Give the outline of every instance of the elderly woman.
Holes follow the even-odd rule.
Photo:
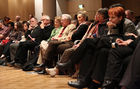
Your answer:
[[[71,60],[66,63],[62,63],[58,65],[60,69],[61,68],[69,67],[73,64],[76,64],[80,62],[82,59],[80,70],[78,81],[70,81],[68,84],[73,87],[77,88],[81,88],[86,87],[90,84],[91,85],[91,89],[96,89],[100,86],[103,81],[104,77],[104,73],[106,68],[106,65],[105,67],[107,60],[108,52],[111,47],[111,43],[113,42],[118,38],[126,39],[127,37],[123,36],[127,33],[136,33],[135,30],[133,23],[129,20],[124,18],[124,9],[121,7],[112,7],[114,8],[110,8],[108,14],[109,12],[109,20],[107,24],[108,26],[108,36],[100,37],[102,38],[92,39],[88,39],[84,40],[82,44],[76,49],[75,54],[74,53],[71,57]],[[89,56],[82,56],[81,58],[81,55],[85,55],[85,53],[86,51]],[[105,51],[107,53],[102,53]],[[87,50],[92,49],[89,51]],[[90,53],[91,55],[88,54]],[[85,61],[84,59],[85,57]],[[89,57],[90,56],[92,57]]]
[[[89,26],[87,31],[83,37],[78,44],[75,45],[71,48],[65,50],[59,62],[60,63],[65,63],[70,60],[71,56],[78,47],[84,40],[84,39],[89,38],[93,38],[93,35],[97,37],[99,37],[105,35],[107,31],[105,28],[106,28],[106,21],[108,18],[108,9],[104,8],[100,8],[96,13],[95,17],[95,21],[93,24],[92,22],[90,26]],[[59,70],[62,70],[57,66],[53,69],[51,69],[47,70],[50,75],[53,76],[59,73]],[[80,18],[81,20],[81,16],[79,13],[77,16],[79,22],[81,21]],[[77,75],[78,71],[77,69],[77,72],[75,72],[74,77]],[[82,57],[84,56],[78,55]],[[83,55],[88,55],[86,54],[85,54]],[[77,67],[75,68],[78,69]]]
[[[54,39],[57,38],[62,27],[61,24],[61,17],[55,17],[54,24],[55,28],[53,29],[49,38],[47,41],[43,40],[40,45],[40,51],[38,60],[37,64],[41,64],[44,62],[41,62],[45,60],[42,60],[42,58],[45,54],[45,52],[48,46],[48,43],[49,41]]]

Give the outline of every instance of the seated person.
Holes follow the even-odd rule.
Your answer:
[[[48,40],[47,41],[45,40],[42,41],[40,45],[40,49],[39,56],[37,62],[37,64],[42,64],[43,63],[42,60],[42,56],[45,55],[45,52],[48,46],[48,42],[51,40],[52,40],[56,37],[57,39],[57,35],[58,36],[61,29],[62,28],[61,23],[61,17],[55,17],[54,27],[55,27],[52,31],[50,36]]]
[[[52,64],[55,59],[56,59],[55,57],[57,56],[57,52],[56,51],[58,50],[56,50],[58,46],[62,45],[66,45],[67,47],[71,47],[73,43],[74,42],[70,41],[71,36],[74,31],[75,31],[75,27],[77,27],[73,24],[70,24],[71,20],[71,16],[68,14],[63,14],[62,17],[61,21],[62,25],[62,27],[58,35],[57,34],[57,38],[53,39],[52,37],[53,40],[51,40],[48,42],[48,46],[46,50],[45,54],[42,58],[43,64],[42,64],[36,67],[40,67],[41,68],[37,71],[42,71],[40,70],[44,71],[44,68],[47,67],[45,66],[50,67],[54,65]]]
[[[87,38],[94,38],[98,37],[96,38],[103,36],[107,34],[107,32],[106,27],[107,29],[106,23],[108,19],[108,9],[106,8],[100,8],[96,13],[95,17],[95,21],[93,24],[92,22],[90,26],[89,26],[87,31],[83,37],[78,44],[75,44],[72,48],[66,49],[61,57],[61,60],[60,58],[59,63],[64,63],[70,60],[71,56],[75,53],[74,51],[78,48],[79,44],[80,46],[82,42]],[[54,67],[56,68],[50,69],[46,69],[51,76],[54,76],[59,73],[59,69],[60,70],[58,66]],[[75,77],[78,72],[78,69],[77,72],[76,71],[73,77]]]
[[[137,45],[137,47],[136,47],[134,52],[132,56],[129,64],[126,71],[125,72],[125,73],[120,83],[120,87],[121,86],[123,87],[120,89],[140,89],[140,69],[139,71],[140,63],[139,55],[140,53],[140,41]]]
[[[99,75],[103,73],[106,71],[101,71],[101,73],[100,72],[95,72],[96,69],[98,71],[98,67],[100,69],[106,70],[104,68],[106,67],[102,66],[102,64],[106,65],[106,61],[102,63],[103,62],[98,61],[99,63],[97,67],[94,66],[97,66],[92,64],[96,64],[97,60],[107,59],[107,54],[103,56],[99,56],[99,58],[96,58],[95,55],[99,53],[98,52],[100,49],[107,48],[108,52],[109,51],[111,47],[111,43],[115,41],[117,37],[125,40],[128,38],[124,38],[126,33],[136,33],[135,27],[133,23],[129,20],[124,18],[124,9],[121,7],[112,7],[114,8],[110,8],[108,12],[109,14],[109,21],[107,22],[108,28],[108,34],[105,36],[99,38],[89,39],[85,39],[80,46],[76,49],[74,54],[73,54],[68,62],[64,63],[59,63],[58,66],[59,68],[63,68],[70,67],[72,65],[80,63],[81,65],[80,70],[82,71],[79,74],[78,80],[76,81],[72,81],[68,82],[69,85],[76,88],[81,88],[88,87],[88,86],[91,82],[91,89],[94,87],[95,89],[99,87],[103,81],[104,75]],[[96,83],[92,80],[94,80],[98,81],[97,86]],[[97,75],[95,76],[91,76],[95,74]],[[92,84],[95,83],[94,85]],[[101,66],[100,64],[101,62]],[[121,27],[122,26],[124,27]],[[86,66],[83,66],[84,65]],[[99,82],[99,85],[98,84]]]

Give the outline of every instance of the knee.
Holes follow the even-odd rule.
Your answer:
[[[10,45],[10,49],[12,49],[16,47],[14,46],[16,45],[12,44]]]

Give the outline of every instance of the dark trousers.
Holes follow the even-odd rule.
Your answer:
[[[131,48],[128,46],[121,46],[117,48],[115,48],[110,50],[109,54],[108,59],[107,67],[105,75],[105,80],[109,80],[107,79],[112,80],[114,80],[119,82],[124,72],[122,71],[126,71],[122,69],[124,69],[123,66],[124,59],[133,53],[133,48]]]
[[[75,64],[77,64],[85,57],[87,57],[95,54],[93,53],[95,52],[99,49],[104,48],[110,48],[111,47],[110,42],[110,38],[108,37],[104,37],[100,38],[92,38],[94,39],[90,38],[85,39],[75,51],[71,57],[71,61]]]
[[[79,74],[79,79],[82,81],[90,82],[92,80],[96,80],[102,82],[103,82],[105,73],[107,60],[108,56],[109,48],[103,48],[96,50],[97,51],[93,54],[95,55],[91,55],[89,56],[84,58],[81,62]],[[90,51],[89,52],[89,53],[93,51],[92,50]]]
[[[11,61],[14,61],[16,52],[19,45],[19,43],[14,43],[10,44],[10,57]]]
[[[96,56],[95,54],[96,59],[95,57],[96,61],[95,63],[92,63],[91,68],[92,72],[91,70],[92,74],[91,72],[91,78],[92,80],[96,80],[102,83],[104,80],[105,73],[106,71],[106,67],[107,63],[108,55],[110,48],[102,48],[98,51],[97,52]]]
[[[96,50],[96,46],[98,39],[94,39],[88,38],[89,39],[85,39],[80,45],[74,52],[70,59],[71,60],[73,64],[79,64],[80,61],[85,57],[85,58],[91,55],[93,55],[95,50]]]
[[[10,44],[14,43],[11,41],[10,41],[4,46],[3,53],[6,57],[7,59],[7,61],[11,61],[10,58]]]
[[[139,70],[140,66],[140,44],[139,42],[131,58],[130,62],[124,75],[120,84],[122,86],[124,86],[128,88],[129,89],[140,89],[140,68]]]
[[[106,61],[108,56],[108,52],[110,48],[110,42],[108,38],[109,37],[104,37],[106,38],[95,38],[93,39],[89,38],[84,40],[81,44],[74,52],[70,59],[71,60],[73,64],[77,64],[81,62],[80,67],[79,77],[78,79],[82,81],[86,81],[89,82],[94,79],[97,79],[99,81],[103,81],[104,77],[105,70],[106,66]],[[104,71],[99,72],[100,69]],[[96,63],[97,61],[97,65]]]
[[[20,42],[18,48],[16,52],[15,61],[17,63],[19,63],[23,65],[24,64],[27,62],[27,56],[28,50],[34,50],[34,47],[38,45],[38,43],[31,41],[26,41],[24,42]]]

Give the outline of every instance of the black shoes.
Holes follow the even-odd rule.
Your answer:
[[[69,80],[68,85],[75,88],[84,88],[88,87],[88,89],[97,89],[102,85],[97,84],[93,82],[85,82],[78,80],[76,81],[70,81]]]
[[[67,69],[72,67],[73,65],[72,61],[70,59],[68,62],[64,63],[57,62],[57,67],[60,69]]]
[[[115,87],[118,87],[118,82],[109,80],[105,80],[103,84],[101,89],[115,89]]]
[[[39,72],[45,69],[45,64],[41,64],[36,66],[35,66],[33,70],[36,72]]]
[[[84,88],[88,86],[89,85],[85,82],[79,81],[70,81],[69,80],[68,85],[75,88]]]
[[[92,81],[91,81],[88,87],[88,89],[97,89],[102,86],[100,85],[102,84],[98,84]]]
[[[36,72],[39,74],[47,74],[46,70],[44,68],[43,70]]]
[[[15,63],[15,61],[13,61],[6,64],[10,67],[13,67]]]
[[[40,68],[41,67],[45,67],[45,64],[43,63],[34,67]]]
[[[6,61],[4,60],[0,60],[0,65],[4,65],[2,64]]]

